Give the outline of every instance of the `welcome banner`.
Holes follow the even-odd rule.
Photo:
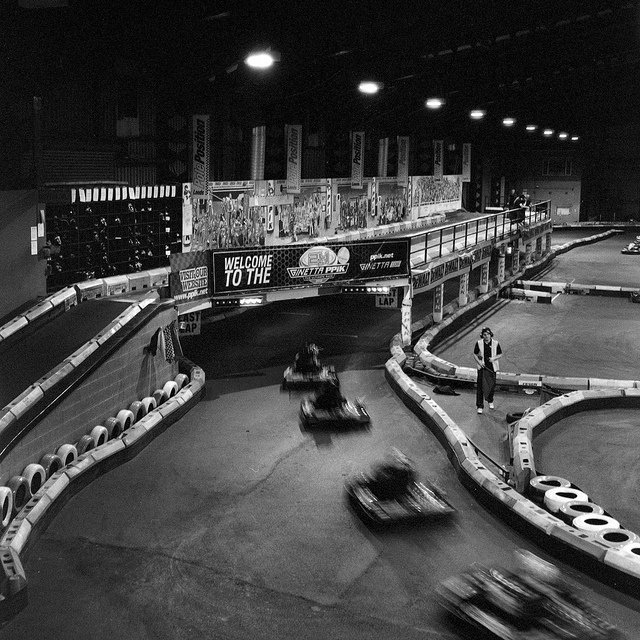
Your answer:
[[[364,132],[354,132],[352,134],[352,147],[351,162],[352,166],[351,177],[351,186],[355,188],[363,188],[364,147]]]
[[[191,194],[194,199],[206,199],[208,195],[208,187],[210,163],[210,115],[193,115],[192,138],[192,189]]]
[[[286,125],[286,147],[287,163],[286,188],[288,193],[300,193],[301,179],[302,128],[301,125]]]

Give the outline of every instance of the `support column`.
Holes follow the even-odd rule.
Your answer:
[[[403,296],[401,312],[401,320],[402,324],[401,329],[401,337],[403,346],[409,346],[411,343],[412,334],[411,330],[412,320],[412,289],[411,284],[407,286],[403,287]]]
[[[525,256],[525,265],[529,265],[532,264],[533,258],[532,245],[529,241],[526,245]]]
[[[543,252],[543,248],[542,244],[543,242],[543,238],[544,237],[540,236],[536,239],[536,260],[540,260],[542,258]]]
[[[489,261],[481,265],[481,273],[479,289],[480,293],[483,294],[487,293],[488,291],[489,272],[490,268]]]
[[[444,286],[444,283],[436,286],[434,290],[433,307],[433,318],[434,322],[438,322],[442,321],[443,317]]]
[[[460,276],[459,289],[459,294],[458,301],[460,308],[466,305],[468,301],[469,274],[470,273],[465,273]]]
[[[552,236],[551,232],[549,232],[545,234],[546,240],[545,248],[544,250],[545,256],[551,249]]]
[[[505,278],[506,263],[505,246],[501,244],[500,249],[500,254],[498,260],[498,267],[497,278],[499,283],[504,282]]]
[[[512,259],[512,272],[513,274],[517,273],[520,269],[520,253],[519,242],[518,240],[513,248]]]

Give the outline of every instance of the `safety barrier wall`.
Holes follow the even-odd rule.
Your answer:
[[[535,471],[532,447],[533,430],[541,431],[573,412],[608,407],[640,407],[640,385],[633,381],[624,381],[626,388],[614,388],[619,381],[559,379],[565,386],[599,384],[606,388],[577,391],[553,399],[524,416],[513,428],[512,451],[514,458],[514,471],[511,482],[507,483],[484,465],[462,430],[430,396],[410,379],[403,369],[407,356],[402,347],[401,337],[397,334],[390,343],[391,358],[386,363],[385,371],[388,381],[404,401],[434,433],[444,447],[462,482],[480,499],[488,503],[494,511],[525,532],[536,537],[567,560],[578,562],[584,569],[637,596],[640,585],[640,543],[624,545],[609,541],[602,533],[575,528],[529,499],[523,492]],[[476,315],[479,305],[497,294],[493,292],[480,297],[473,303],[464,307],[437,325],[431,327],[431,319],[425,322],[429,328],[414,349],[422,357],[435,359],[427,349],[442,332],[450,334],[456,325]],[[469,372],[440,359],[436,365],[451,375]],[[557,253],[553,253],[526,269],[526,273],[533,273],[542,268]],[[506,374],[501,382],[520,384],[523,380],[516,374]],[[542,383],[550,376],[527,376],[526,385]],[[411,326],[413,331],[423,330],[425,321]],[[573,246],[585,243],[578,240],[567,244]],[[635,534],[628,532],[628,539],[635,539]],[[500,287],[509,285],[501,282]]]

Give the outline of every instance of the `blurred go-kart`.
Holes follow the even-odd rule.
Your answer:
[[[294,360],[294,364],[288,367],[284,372],[282,386],[282,390],[309,389],[316,388],[326,383],[334,382],[339,386],[339,380],[337,374],[333,365],[322,365],[318,360],[319,347],[312,343],[305,343],[301,349],[296,355]]]
[[[436,486],[427,480],[417,478],[413,465],[409,459],[397,450],[391,461],[379,464],[369,473],[361,473],[346,482],[345,487],[351,507],[368,522],[375,525],[387,525],[435,520],[448,517],[455,513],[455,509]]]
[[[605,620],[593,606],[580,596],[576,588],[563,578],[558,568],[525,550],[518,550],[515,555],[518,568],[516,573],[497,568],[489,568],[474,564],[466,573],[446,579],[440,586],[437,593],[440,604],[459,621],[463,622],[468,638],[497,638],[501,640],[621,640],[627,637]]]
[[[370,423],[370,417],[363,403],[357,399],[353,401],[348,400],[341,395],[337,381],[330,381],[322,385],[315,397],[307,397],[301,402],[300,413],[300,419],[304,428],[333,427],[353,428],[361,426],[366,428]]]
[[[637,236],[634,242],[629,243],[625,248],[621,250],[621,254],[640,254],[640,236]]]

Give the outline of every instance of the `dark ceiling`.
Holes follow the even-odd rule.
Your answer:
[[[470,131],[469,108],[486,108],[488,124],[508,115],[517,118],[517,129],[529,122],[583,136],[594,135],[607,123],[638,120],[640,61],[638,1],[623,0],[514,0],[504,1],[439,0],[401,0],[397,3],[374,0],[283,0],[243,2],[235,0],[141,0],[117,1],[69,0],[66,7],[41,10],[20,9],[16,6],[25,0],[13,0],[17,4],[4,21],[2,53],[7,78],[34,90],[77,74],[89,79],[116,72],[141,73],[160,87],[168,99],[194,109],[204,108],[216,95],[227,93],[262,117],[314,123],[324,121],[333,127],[360,128],[386,135],[402,135],[423,128],[449,135]],[[259,79],[241,66],[227,73],[253,47],[268,44],[281,53],[281,62]],[[384,82],[384,90],[376,96],[362,97],[356,90],[357,81],[365,76]],[[448,105],[438,113],[425,110],[424,99],[432,95],[444,96]]]

